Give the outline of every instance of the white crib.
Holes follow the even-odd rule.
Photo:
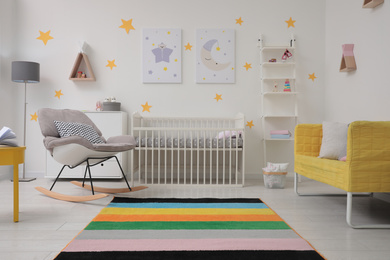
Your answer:
[[[140,184],[171,184],[204,185],[228,185],[243,186],[245,181],[245,119],[242,113],[233,118],[198,118],[176,117],[144,117],[137,112],[132,115],[131,126],[131,134],[136,138],[137,146],[131,153],[131,178],[132,186],[137,178]]]

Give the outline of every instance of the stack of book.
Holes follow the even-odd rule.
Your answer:
[[[292,136],[291,135],[290,131],[286,130],[271,130],[270,133],[271,139],[288,139]]]
[[[18,146],[18,145],[16,141],[16,134],[9,128],[5,126],[0,130],[0,146],[3,145],[10,146],[14,146],[14,147]]]

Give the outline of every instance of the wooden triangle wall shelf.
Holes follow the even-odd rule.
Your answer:
[[[356,70],[357,68],[353,51],[354,45],[355,44],[344,44],[343,46],[342,44],[343,53],[340,68],[340,72],[347,72]]]
[[[76,59],[70,75],[69,78],[70,80],[77,81],[95,81],[96,79],[89,61],[88,57],[85,53],[81,52],[80,52],[77,57]],[[86,75],[86,77],[85,78],[81,78],[77,76],[79,69],[80,71],[80,66],[82,63],[83,60],[87,71],[83,71]]]
[[[374,8],[379,5],[384,3],[384,0],[364,0],[363,7],[364,8]]]

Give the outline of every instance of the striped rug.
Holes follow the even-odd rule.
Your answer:
[[[131,259],[148,260],[163,259],[176,260],[197,259],[201,260],[236,259],[292,259],[307,260],[324,259],[321,255],[317,253],[309,243],[302,238],[283,221],[278,215],[259,199],[224,199],[204,198],[200,199],[124,198],[114,198],[112,202],[98,214],[86,228],[72,241],[63,250],[55,259]]]

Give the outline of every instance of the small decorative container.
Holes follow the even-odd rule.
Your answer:
[[[120,111],[121,105],[121,103],[119,102],[103,102],[103,111]]]
[[[266,188],[275,189],[283,189],[285,185],[287,172],[269,172],[263,171],[263,174],[264,184]]]

